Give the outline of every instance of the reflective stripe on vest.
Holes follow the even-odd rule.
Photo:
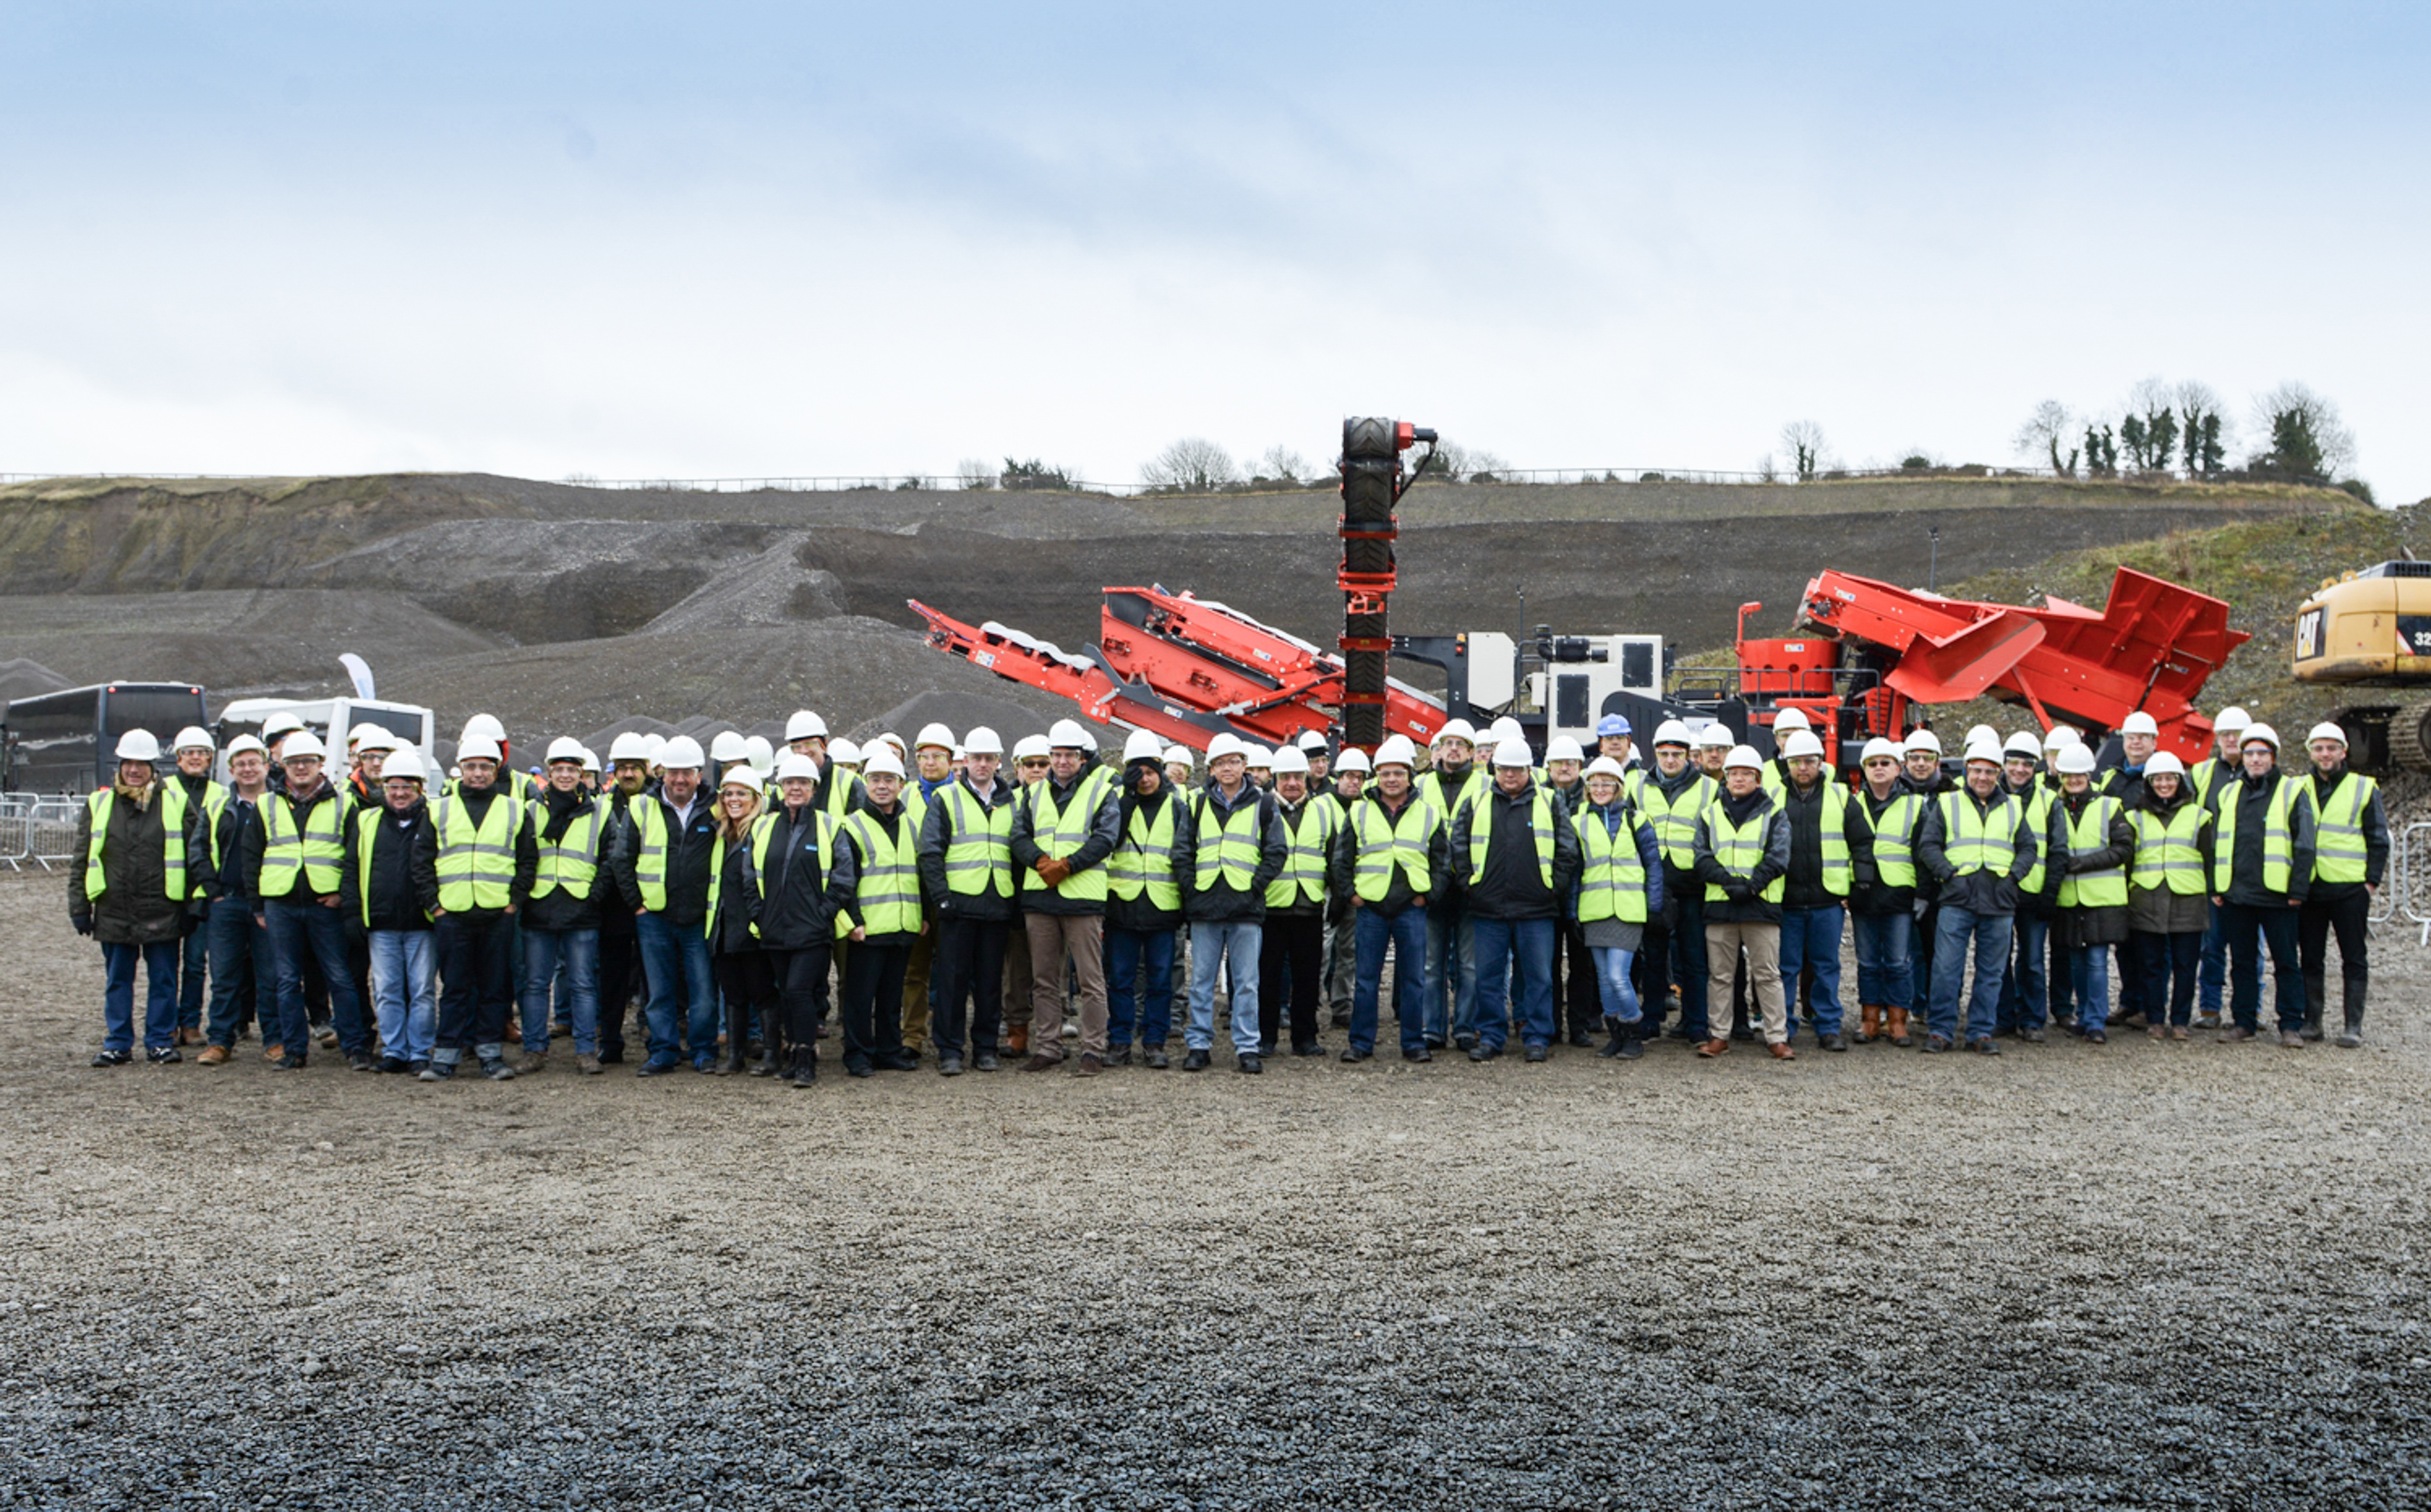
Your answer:
[[[2121,907],[2129,901],[2125,868],[2114,866],[2094,871],[2068,873],[2061,881],[2058,901],[2062,907]],[[2100,795],[2087,801],[2080,812],[2067,819],[2066,830],[2071,858],[2092,854],[2107,848],[2109,825],[2121,810],[2117,798]]]
[[[357,809],[352,819],[358,855],[358,882],[362,921],[366,930],[371,929],[372,882],[375,839],[382,822],[391,813],[384,805],[375,806],[367,804]],[[430,822],[427,813],[423,823]]]
[[[163,896],[181,903],[188,900],[186,841],[188,801],[182,789],[174,782],[157,785],[163,830]],[[108,824],[114,808],[114,788],[103,788],[87,797],[91,828],[84,886],[88,901],[97,899],[107,890],[103,854]]]
[[[1151,907],[1166,911],[1179,910],[1182,896],[1172,868],[1176,809],[1182,799],[1179,793],[1166,793],[1165,801],[1158,805],[1154,819],[1143,828],[1142,813],[1135,805],[1127,821],[1124,833],[1105,865],[1111,895],[1127,901],[1147,894]]]
[[[1572,824],[1581,841],[1584,864],[1577,904],[1577,920],[1583,924],[1613,918],[1642,924],[1647,917],[1645,865],[1637,852],[1632,811],[1624,809],[1618,834],[1611,833],[1603,812],[1587,808],[1572,817]]]
[[[1658,782],[1644,782],[1636,793],[1637,802],[1651,823],[1670,865],[1684,871],[1693,870],[1696,821],[1699,814],[1712,801],[1718,787],[1711,779],[1701,775],[1680,788],[1676,798],[1667,798]]]
[[[1550,890],[1552,885],[1552,860],[1555,851],[1551,802],[1542,787],[1534,790],[1531,816],[1531,826],[1540,878],[1544,886]],[[1472,807],[1471,832],[1469,845],[1470,877],[1472,883],[1483,875],[1496,815],[1505,806],[1498,801],[1479,800],[1485,803],[1488,815],[1481,824],[1476,809]]]
[[[1366,902],[1380,902],[1389,894],[1391,870],[1400,865],[1414,895],[1433,890],[1428,863],[1428,842],[1441,818],[1432,807],[1414,797],[1389,823],[1381,800],[1362,798],[1351,811],[1356,840],[1354,892]]]
[[[474,822],[460,793],[445,794],[431,807],[438,846],[437,867],[442,909],[453,913],[469,909],[502,910],[511,903],[516,838],[523,815],[523,804],[505,792],[497,792],[478,823]]]
[[[943,863],[949,893],[977,897],[992,888],[1002,899],[1014,897],[1010,838],[1013,816],[1010,801],[990,807],[959,780],[940,792],[953,834],[945,849]]]
[[[2015,834],[2024,808],[2015,795],[2002,794],[1994,810],[1988,815],[1979,810],[1971,793],[1963,789],[1942,795],[1939,800],[1945,830],[1944,854],[1957,876],[1987,870],[2004,877],[2013,870],[2017,858]]]
[[[1917,821],[1924,804],[1920,796],[1911,791],[1898,792],[1873,816],[1873,852],[1879,882],[1887,888],[1914,887],[1916,880],[1913,842]]]
[[[1030,804],[1033,843],[1044,857],[1067,860],[1085,846],[1097,812],[1114,780],[1104,767],[1092,767],[1079,778],[1064,805],[1058,809],[1051,779],[1044,779],[1025,788],[1022,800]],[[1023,871],[1022,891],[1051,892],[1075,901],[1104,901],[1108,881],[1105,866],[1099,865],[1073,873],[1050,889],[1033,868]]]
[[[1278,812],[1286,834],[1286,856],[1283,869],[1266,888],[1266,902],[1269,908],[1286,908],[1295,902],[1294,893],[1297,889],[1309,902],[1323,902],[1326,893],[1326,862],[1335,828],[1335,806],[1312,798],[1303,804],[1299,827],[1295,832],[1289,815]]]
[[[265,832],[260,883],[260,896],[264,899],[285,899],[292,891],[299,866],[311,892],[324,896],[339,891],[343,860],[342,803],[333,793],[310,805],[300,834],[293,827],[292,798],[266,793],[259,809]]]
[[[637,827],[634,859],[635,880],[645,912],[662,913],[666,906],[666,881],[668,858],[668,839],[662,800],[644,794],[638,800],[638,812],[628,809]]]
[[[2292,840],[2289,816],[2296,784],[2285,776],[2277,776],[2265,813],[2263,842],[2263,886],[2269,893],[2285,894],[2288,889],[2292,865]],[[2214,850],[2214,893],[2224,897],[2232,886],[2238,822],[2243,789],[2241,781],[2223,789],[2217,815],[2218,829]]]
[[[228,787],[216,783],[207,783],[203,791],[205,834],[208,849],[216,871],[224,866],[218,825],[225,813],[231,791]]]
[[[2318,785],[2310,777],[2301,780],[2301,795],[2314,815],[2316,831],[2313,878],[2335,883],[2364,882],[2368,872],[2368,849],[2359,821],[2377,785],[2373,779],[2351,773],[2342,774],[2324,807],[2318,798]]]
[[[1441,774],[1432,770],[1419,779],[1414,788],[1421,800],[1433,808],[1447,828],[1463,801],[1475,801],[1486,785],[1484,767],[1474,765],[1461,781],[1457,792],[1445,795]]]
[[[2048,836],[2051,813],[2059,804],[2061,796],[2057,791],[2037,785],[2033,795],[2026,802],[2026,812],[2031,832],[2039,837]],[[2036,862],[2019,882],[2021,894],[2031,896],[2039,895],[2046,880],[2047,861],[2043,854],[2044,847],[2038,846]]]
[[[544,800],[530,800],[526,817],[534,834],[538,862],[531,897],[536,899],[562,886],[573,899],[588,899],[596,875],[605,828],[598,804],[570,822],[558,843],[543,838],[547,816]]]
[[[754,818],[751,838],[751,879],[757,899],[763,902],[766,897],[766,854],[775,828],[782,815],[780,810],[769,810]],[[823,866],[822,881],[832,868],[831,859],[839,826],[829,814],[813,808],[814,843]],[[839,939],[848,936],[852,925],[840,909],[834,922],[834,933]],[[753,936],[760,936],[759,924],[752,924]],[[717,874],[713,873],[713,888],[716,887]],[[715,915],[713,897],[712,917]]]
[[[889,842],[875,815],[865,810],[856,813],[847,824],[859,852],[860,866],[854,911],[868,934],[917,932],[922,918],[916,861],[916,841],[912,832],[909,815],[898,806],[897,838]]]
[[[1260,824],[1263,807],[1256,789],[1245,785],[1242,804],[1212,830],[1209,821],[1213,795],[1201,795],[1194,813],[1196,857],[1194,886],[1201,893],[1212,889],[1218,878],[1232,888],[1246,892],[1251,884],[1261,858],[1263,833]]]
[[[1749,879],[1765,857],[1767,828],[1777,808],[1769,802],[1757,810],[1744,827],[1732,824],[1719,799],[1715,800],[1702,815],[1714,856],[1726,871],[1740,879]],[[1786,893],[1786,876],[1775,876],[1760,897],[1766,902],[1780,903]],[[1708,882],[1705,892],[1706,901],[1726,901],[1728,896],[1723,887]]]
[[[1838,782],[1825,778],[1820,803],[1821,882],[1826,892],[1836,899],[1849,897],[1853,889],[1853,870],[1846,834],[1847,809],[1852,797],[1848,789]]]
[[[2139,807],[2130,815],[2138,837],[2131,878],[2136,888],[2153,890],[2164,888],[2179,896],[2201,896],[2205,890],[2199,841],[2206,812],[2198,802],[2186,802],[2173,811],[2166,824],[2151,811]]]

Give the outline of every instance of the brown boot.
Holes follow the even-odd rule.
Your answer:
[[[1884,1011],[1880,1006],[1869,1004],[1861,1005],[1860,1024],[1854,1036],[1855,1041],[1860,1044],[1870,1043],[1879,1033]]]
[[[206,1066],[216,1066],[224,1064],[228,1058],[230,1052],[224,1047],[213,1045],[204,1050],[198,1058],[198,1064]]]
[[[1894,1047],[1903,1049],[1910,1048],[1912,1042],[1908,1033],[1909,1013],[1907,1009],[1893,1005],[1886,1007],[1884,1011],[1887,1018],[1887,1033],[1891,1043]]]
[[[1012,1024],[1006,1033],[1006,1054],[1014,1056],[1019,1056],[1028,1053],[1030,1030],[1028,1023]]]

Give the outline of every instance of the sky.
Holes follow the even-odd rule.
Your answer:
[[[2334,401],[2384,504],[2431,496],[2431,300],[2425,294],[2431,6],[2111,4],[1077,5],[61,3],[0,3],[0,473],[459,470],[604,479],[950,474],[964,459],[1039,458],[1088,480],[1129,484],[1169,441],[1203,435],[1248,458],[1278,445],[1325,467],[1346,413],[1398,415],[1524,468],[1759,468],[1790,421],[1815,421],[1840,462],[2017,462],[2016,431],[2039,400],[2114,418],[2140,379],[2209,383],[2245,444],[2254,396],[2293,379]]]

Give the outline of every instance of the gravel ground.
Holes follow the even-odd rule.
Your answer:
[[[1628,1067],[1568,1051],[1548,1066],[1277,1061],[1266,1075],[892,1076],[789,1093],[754,1080],[540,1077],[428,1087],[326,1066],[275,1079],[260,1062],[92,1071],[99,965],[62,924],[57,878],[0,883],[0,942],[14,986],[0,1031],[0,1506],[2420,1506],[2431,1500],[2431,1323],[2425,1320],[2423,955],[2387,932],[2373,1047],[2360,1052],[2212,1045],[2013,1046],[2000,1061],[1889,1051],[1697,1063],[1670,1045]]]

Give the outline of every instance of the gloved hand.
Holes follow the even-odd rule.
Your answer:
[[[72,915],[71,919],[72,924],[78,935],[91,936],[94,931],[94,923],[91,915]]]
[[[1058,886],[1071,875],[1071,868],[1067,861],[1056,858],[1043,857],[1036,865],[1036,872],[1048,886]]]
[[[1727,899],[1732,902],[1742,904],[1749,902],[1753,896],[1751,888],[1746,881],[1735,879],[1725,884],[1724,889]]]

